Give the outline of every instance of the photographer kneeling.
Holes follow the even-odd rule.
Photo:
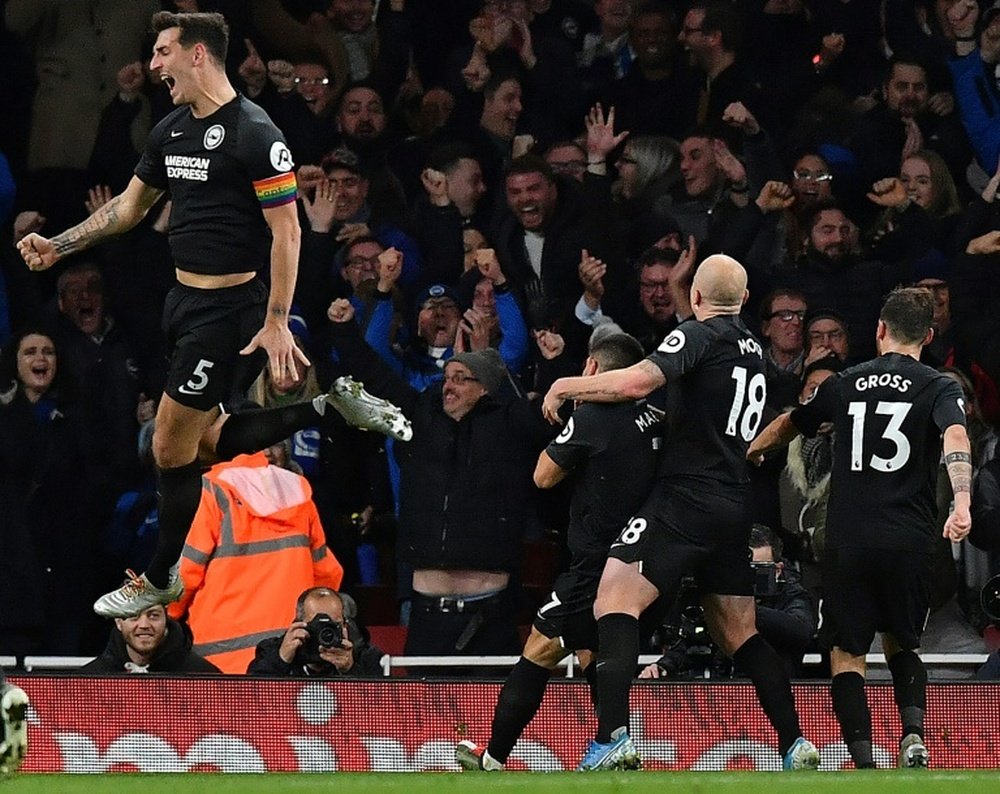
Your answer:
[[[339,676],[378,677],[382,675],[380,660],[384,652],[367,642],[356,622],[356,606],[352,598],[325,587],[312,587],[301,593],[296,602],[295,620],[283,635],[267,638],[256,645],[255,657],[247,669],[248,674],[259,675],[305,677],[335,677]]]
[[[782,559],[782,542],[770,528],[756,523],[751,530],[749,544],[755,576],[756,623],[758,631],[778,652],[791,678],[800,677],[802,657],[817,629],[817,611],[807,590],[801,585],[799,574]],[[664,656],[640,671],[639,678],[676,678],[739,677],[743,672],[731,668],[715,645],[708,641],[708,633],[701,610],[694,604],[682,604],[679,625],[666,633],[674,640],[664,649]]]

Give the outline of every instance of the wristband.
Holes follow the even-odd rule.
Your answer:
[[[508,293],[510,289],[509,281],[504,281],[501,285],[494,282],[493,289],[495,295],[500,295]]]
[[[968,36],[956,36],[955,39],[958,42],[972,42],[976,40],[975,35],[970,35]]]
[[[739,185],[731,184],[729,189],[731,193],[742,194],[747,193],[749,188],[748,184],[744,183],[743,185]]]

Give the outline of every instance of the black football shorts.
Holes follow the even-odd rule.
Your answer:
[[[743,498],[730,499],[722,495],[710,495],[686,489],[665,487],[661,484],[657,487],[611,546],[609,556],[630,563],[639,563],[640,571],[663,595],[674,595],[684,576],[693,575],[701,595],[715,594],[740,596],[753,594],[753,572],[750,564],[749,535],[751,523]]]
[[[260,280],[254,279],[239,286],[208,290],[176,285],[168,294],[164,308],[163,325],[171,355],[165,393],[184,406],[206,411],[221,403],[225,403],[242,396],[260,373],[267,360],[266,352],[259,349],[247,357],[239,354],[263,325],[268,297],[267,288]]]
[[[824,595],[820,639],[825,647],[837,647],[856,657],[868,653],[876,632],[890,633],[903,650],[917,649],[928,614],[931,555],[912,551],[865,548],[828,548],[824,559]]]

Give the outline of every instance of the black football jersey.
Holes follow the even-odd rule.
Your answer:
[[[601,566],[607,556],[608,548],[650,492],[655,478],[658,454],[662,443],[662,412],[644,401],[613,404],[584,403],[577,407],[562,432],[547,448],[548,456],[563,469],[576,471],[578,475],[572,500],[568,542],[575,564],[596,560]]]
[[[758,431],[766,401],[766,378],[762,347],[738,316],[728,315],[711,318],[703,322],[688,320],[679,325],[648,358],[679,391],[679,401],[665,450],[660,460],[659,477],[668,479],[671,484],[715,491],[721,487],[735,499],[750,480],[745,454],[747,447]]]
[[[941,453],[941,434],[953,424],[966,425],[963,392],[955,381],[906,355],[890,353],[841,372],[823,383],[808,403],[793,410],[791,420],[805,435],[814,435],[824,422],[834,422],[834,458],[827,518],[826,544],[831,547],[861,547],[927,550],[939,532],[936,523],[935,488]]]
[[[261,108],[239,94],[236,98],[205,118],[195,118],[189,107],[181,107],[168,114],[151,132],[134,174],[149,186],[168,191],[172,202],[169,220],[169,242],[176,266],[182,270],[209,275],[257,271],[269,262],[270,235],[261,210],[295,201],[296,185],[291,155],[283,136]]]

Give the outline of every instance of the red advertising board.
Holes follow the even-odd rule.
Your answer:
[[[29,730],[30,748],[24,772],[187,771],[254,772],[275,771],[412,771],[457,769],[453,758],[454,744],[465,737],[485,742],[500,684],[409,680],[363,681],[281,681],[238,678],[174,679],[138,676],[109,679],[44,676],[12,678],[30,695]],[[779,769],[774,733],[759,708],[752,687],[743,683],[641,683],[632,688],[632,734],[649,769]],[[927,741],[935,768],[995,768],[1000,765],[1000,684],[933,684],[928,692]],[[516,747],[508,768],[547,770],[574,769],[595,726],[586,684],[555,679],[548,689],[543,707]],[[831,710],[827,686],[821,683],[796,685],[796,697],[805,733],[820,747],[823,769],[851,765]],[[894,766],[899,728],[890,685],[869,687],[878,766]]]

